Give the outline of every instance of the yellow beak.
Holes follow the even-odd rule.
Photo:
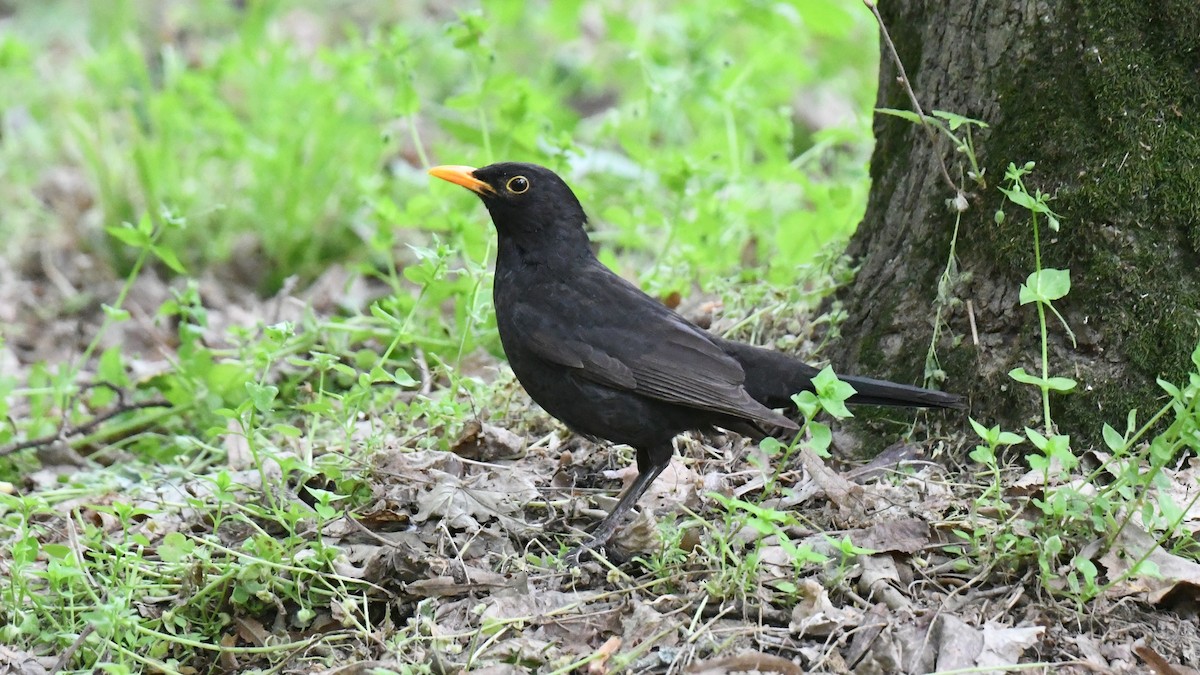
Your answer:
[[[488,195],[495,194],[494,187],[474,177],[473,172],[476,170],[472,167],[459,165],[444,165],[431,168],[428,173],[433,176],[464,187],[480,195]]]

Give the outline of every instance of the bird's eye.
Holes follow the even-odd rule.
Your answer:
[[[530,186],[529,181],[523,176],[515,176],[508,181],[506,185],[508,191],[514,194],[521,194],[527,191]]]

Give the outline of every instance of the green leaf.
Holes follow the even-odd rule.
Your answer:
[[[1016,445],[1024,442],[1025,439],[1021,436],[1015,433],[1006,431],[1001,433],[997,441],[997,445],[1003,445],[1007,446]]]
[[[1158,564],[1149,559],[1145,559],[1138,562],[1133,568],[1132,573],[1134,575],[1152,578],[1163,578]]]
[[[1031,285],[1027,284],[1022,284],[1019,289],[1019,303],[1023,305],[1035,302],[1039,299]]]
[[[1049,442],[1047,438],[1032,428],[1026,427],[1024,429],[1026,436],[1038,450],[1045,450]]]
[[[119,387],[129,386],[129,380],[120,348],[112,347],[103,352],[98,362],[96,375],[98,380]]]
[[[1043,552],[1047,558],[1054,558],[1062,551],[1064,546],[1061,537],[1056,534],[1046,539],[1043,543]]]
[[[131,317],[130,313],[126,310],[108,305],[109,304],[102,304],[102,309],[108,318],[109,318],[116,322],[123,322],[129,320]]]
[[[41,551],[51,558],[60,560],[67,559],[72,555],[73,551],[71,547],[61,544],[48,543],[41,547]]]
[[[1181,396],[1180,390],[1173,384],[1161,378],[1156,378],[1157,384],[1175,399],[1179,399]]]
[[[981,464],[988,465],[995,463],[996,459],[993,451],[989,446],[978,445],[969,454],[970,459]]]
[[[390,328],[397,329],[402,328],[405,322],[398,317],[390,314],[377,303],[373,303],[369,308],[372,316],[386,323]]]
[[[1026,304],[1036,301],[1048,304],[1067,295],[1071,287],[1069,270],[1062,270],[1047,268],[1029,275],[1024,285],[1021,286],[1019,298],[1021,304]]]
[[[261,385],[255,382],[247,382],[245,386],[248,393],[255,408],[260,412],[265,413],[270,412],[273,408],[273,404],[279,392],[279,388],[272,385]]]
[[[989,429],[972,418],[968,418],[969,422],[976,433],[979,437],[989,444],[995,444],[995,440],[999,433],[999,424]]]
[[[809,425],[809,430],[811,434],[811,439],[809,447],[819,456],[826,458],[832,457],[829,451],[832,440],[832,434],[829,426],[819,422],[811,422]]]
[[[845,401],[857,393],[852,386],[839,380],[831,367],[827,366],[813,378],[814,387],[821,404],[822,408],[838,419],[852,417],[852,413],[845,407]]]
[[[1021,366],[1010,371],[1008,374],[1015,381],[1027,384],[1039,385],[1040,386],[1042,382],[1041,378],[1030,374]]]
[[[1071,471],[1078,464],[1078,460],[1070,449],[1070,435],[1056,434],[1047,439],[1047,444],[1045,449],[1043,450],[1047,456],[1058,460],[1059,463],[1064,471]]]
[[[964,125],[973,125],[982,128],[988,128],[988,125],[982,121],[967,117],[951,112],[940,110],[933,110],[931,114],[946,121],[951,130],[955,130]]]
[[[1075,567],[1084,577],[1086,588],[1095,588],[1095,582],[1098,576],[1098,570],[1094,563],[1089,559],[1081,556],[1076,556],[1073,561]]]
[[[891,108],[875,108],[876,112],[901,118],[916,124],[922,124],[922,117],[916,113],[911,111]]]
[[[164,536],[163,541],[157,546],[157,553],[162,561],[170,563],[174,563],[182,561],[191,556],[195,548],[195,542],[178,532],[171,532]]]
[[[148,247],[151,243],[151,238],[149,234],[139,231],[127,222],[118,227],[109,227],[105,228],[107,233],[114,238],[131,247],[141,249]]]
[[[1033,197],[1023,190],[1018,190],[1003,188],[999,188],[1006,196],[1012,202],[1030,211],[1037,212],[1044,210],[1044,205],[1039,205],[1037,201]]]
[[[791,397],[794,404],[805,419],[811,419],[816,413],[820,406],[817,397],[814,393],[807,391],[803,391],[795,394]]]
[[[1078,383],[1073,379],[1062,377],[1051,377],[1045,381],[1045,385],[1048,390],[1062,392],[1068,392],[1074,390]]]
[[[394,372],[391,378],[393,382],[401,387],[411,387],[420,383],[411,376],[408,372],[401,368],[397,368]]]
[[[777,439],[768,435],[759,442],[760,449],[769,457],[777,456],[781,453],[785,446]]]
[[[1069,270],[1061,270],[1053,268],[1046,268],[1030,276],[1035,279],[1033,284],[1038,290],[1041,297],[1051,301],[1059,299],[1068,294],[1071,287],[1070,274]]]
[[[149,213],[143,213],[141,217],[140,217],[136,226],[137,231],[144,234],[149,238],[153,234],[154,228],[154,224],[149,215]]]
[[[173,251],[165,247],[155,245],[151,247],[152,253],[157,257],[174,272],[180,275],[186,275],[186,269]]]

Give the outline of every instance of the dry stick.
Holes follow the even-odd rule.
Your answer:
[[[72,427],[66,427],[52,434],[0,447],[0,456],[5,456],[26,449],[44,446],[64,438],[88,433],[104,422],[123,413],[149,408],[158,408],[171,407],[170,403],[164,400],[152,401],[119,405],[113,409],[98,415],[84,424]]]
[[[74,655],[96,628],[96,624],[88,624],[80,633],[79,635],[65,651],[59,657],[49,672],[54,673],[62,672],[70,662]]]
[[[432,376],[423,351],[420,347],[416,347],[413,358],[414,363],[417,365],[420,376],[420,386],[418,393],[423,396],[428,396],[432,389]]]
[[[972,300],[967,298],[966,303],[966,309],[974,346],[979,347],[980,345],[979,337],[976,324]]]
[[[905,69],[874,0],[863,0],[864,4],[869,8],[875,17],[881,29],[881,33],[899,72],[898,80],[902,85],[909,97],[915,111],[919,117],[922,126],[928,135],[944,179],[956,196],[961,198],[963,194],[961,189],[955,184],[951,177],[940,153],[936,152],[937,144],[937,135],[934,129],[926,122],[926,117],[907,76]]]

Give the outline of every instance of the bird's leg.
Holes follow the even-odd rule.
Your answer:
[[[595,529],[590,540],[569,553],[567,560],[577,562],[584,551],[599,548],[609,541],[620,525],[626,513],[630,511],[647,489],[669,464],[673,449],[669,442],[665,448],[655,448],[652,452],[637,447],[638,474],[634,481],[621,496],[614,507]]]

